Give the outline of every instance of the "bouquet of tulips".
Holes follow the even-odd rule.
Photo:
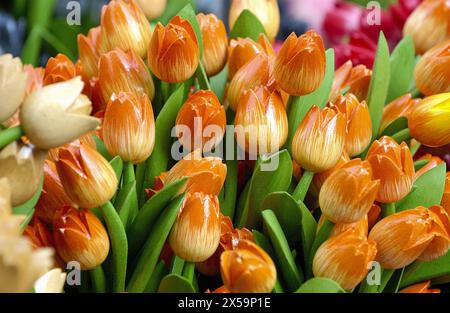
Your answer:
[[[335,71],[334,49],[325,49],[321,35],[311,30],[299,36],[291,34],[276,53],[272,44],[279,27],[280,15],[277,2],[233,0],[229,14],[231,31],[228,35],[224,23],[213,14],[196,13],[188,4],[165,24],[151,25],[140,5],[146,1],[112,0],[102,10],[101,25],[78,37],[79,60],[75,63],[62,53],[49,60],[45,68],[34,68],[7,54],[0,58],[0,292],[174,292],[178,293],[359,292],[440,292],[431,285],[448,290],[450,273],[450,175],[443,160],[430,154],[414,157],[420,146],[444,147],[450,143],[450,7],[447,0],[428,0],[419,5],[406,23],[403,38],[391,53],[384,35],[380,32],[373,69],[347,61]]]

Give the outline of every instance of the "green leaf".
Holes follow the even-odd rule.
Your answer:
[[[205,70],[201,62],[199,65],[197,69],[197,79],[201,90],[211,90],[211,88],[209,80]]]
[[[386,127],[378,137],[379,138],[383,137],[384,136],[392,136],[402,130],[406,128],[408,128],[408,121],[406,117],[401,117],[395,120]]]
[[[434,261],[429,262],[425,262],[417,261],[411,265],[406,268],[404,272],[400,287],[401,288],[420,282],[445,276],[450,275],[450,250],[447,254],[438,259]]]
[[[260,34],[266,34],[264,27],[257,17],[253,13],[246,9],[245,8],[239,16],[234,25],[230,35],[230,39],[245,38],[250,38],[255,41],[259,40],[258,39]]]
[[[147,293],[156,293],[162,280],[169,272],[163,261],[160,261],[156,267],[152,275],[150,280],[147,285],[144,292]]]
[[[415,52],[414,43],[411,37],[407,35],[399,42],[392,54],[390,61],[391,76],[387,99],[387,103],[388,103],[407,93],[413,79],[415,64]]]
[[[390,78],[389,48],[384,34],[381,31],[378,43],[378,47],[375,59],[371,81],[368,94],[368,104],[372,122],[373,134],[373,140],[375,139],[379,129],[383,111],[387,96],[389,86]]]
[[[185,196],[184,194],[174,199],[169,207],[165,210],[164,210],[152,229],[151,233],[143,247],[130,280],[127,286],[127,291],[129,292],[136,293],[143,292],[149,281],[152,275],[165,242],[168,237],[174,223],[184,200]]]
[[[133,199],[136,195],[136,181],[132,181],[123,186],[118,193],[116,198],[114,202],[114,205],[119,215],[124,226],[126,227],[132,209],[132,205],[136,204]]]
[[[189,4],[194,8],[196,7],[195,3],[197,2],[194,0],[167,0],[167,5],[166,9],[161,17],[160,17],[156,20],[160,22],[164,25],[168,23],[172,18],[174,16],[184,7]]]
[[[268,157],[261,157],[257,163],[251,179],[248,196],[245,204],[239,224],[241,227],[246,225],[252,228],[258,228],[261,224],[261,207],[264,200],[267,195],[273,192],[280,191],[285,191],[289,188],[292,177],[292,161],[287,150],[283,150]]]
[[[117,156],[111,160],[110,163],[113,169],[116,174],[118,181],[120,181],[122,175],[123,167],[123,163],[122,159],[118,156]]]
[[[195,288],[191,282],[190,282],[184,277],[180,275],[176,274],[169,274],[163,278],[160,284],[158,291],[158,293],[194,293],[196,292]]]
[[[200,56],[199,58],[201,61],[203,54],[203,43],[201,30],[197,20],[195,11],[192,5],[191,4],[187,4],[184,8],[179,11],[177,15],[188,21],[192,26],[196,36],[200,52]]]
[[[326,52],[326,70],[325,77],[319,88],[312,93],[301,97],[290,97],[288,105],[288,115],[289,129],[287,142],[287,146],[290,152],[293,138],[299,125],[313,105],[317,105],[321,108],[325,107],[329,98],[333,83],[335,71],[334,54],[334,50],[329,48]]]
[[[104,143],[97,135],[93,135],[92,138],[93,136],[96,146],[97,150],[106,160],[110,161],[113,159],[111,155],[108,152]]]
[[[181,86],[172,94],[163,107],[156,120],[155,126],[156,132],[154,149],[151,156],[147,160],[144,188],[152,188],[154,181],[154,177],[167,170],[171,153],[171,145],[172,141],[171,132],[176,120],[178,112],[183,105],[185,86]]]
[[[222,190],[219,196],[220,206],[221,211],[225,216],[229,216],[233,221],[237,194],[237,186],[238,166],[237,161],[234,157],[232,160],[226,160],[227,170],[227,174],[225,182]]]
[[[180,192],[185,185],[187,178],[183,178],[166,186],[150,198],[139,211],[137,216],[130,227],[128,234],[128,236],[130,255],[135,255],[138,251],[151,231],[156,220],[161,213],[167,206]]]
[[[298,293],[346,293],[346,291],[336,282],[330,279],[326,278],[312,278],[301,285],[301,287],[295,292]]]
[[[210,78],[210,83],[211,89],[216,95],[221,103],[222,103],[225,93],[225,89],[228,77],[228,69],[227,64],[222,71],[218,74],[217,75]]]
[[[288,192],[276,192],[268,195],[265,199],[262,205],[262,211],[269,209],[273,211],[277,217],[282,227],[291,248],[295,247],[301,243],[303,253],[305,260],[305,264],[307,264],[308,256],[316,234],[317,223],[308,209],[302,202],[297,202]]]
[[[430,162],[430,160],[423,159],[425,160],[419,160],[414,162],[414,167],[416,172],[422,168]]]
[[[262,216],[265,228],[266,228],[275,252],[276,257],[275,260],[279,268],[289,290],[293,291],[298,289],[303,280],[303,275],[297,267],[286,238],[274,212],[270,210],[266,210],[262,212]]]
[[[431,206],[440,204],[444,192],[446,172],[446,164],[442,163],[436,167],[426,172],[417,179],[414,184],[414,189],[404,198],[396,203],[396,211],[398,212],[414,208],[418,206],[430,207]]]

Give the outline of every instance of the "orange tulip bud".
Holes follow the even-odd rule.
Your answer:
[[[320,191],[319,198],[320,205],[323,215],[334,223],[353,223],[364,218],[371,208],[377,194],[380,182],[373,179],[371,165],[366,161],[362,161],[358,158],[350,161],[338,169],[333,172],[323,185]]]
[[[358,236],[366,238],[368,234],[368,218],[367,214],[364,218],[356,222],[350,223],[337,223],[334,225],[330,235],[330,237],[336,236],[348,230],[349,229],[354,229],[356,232]],[[322,227],[324,222],[328,219],[323,215],[322,214],[319,220],[317,228],[317,232],[319,232],[320,228]]]
[[[221,265],[221,274],[224,284],[229,291],[236,293],[268,293],[272,291],[275,285],[277,274],[275,266],[271,258],[265,251],[255,244],[247,240],[243,240],[238,243],[237,249],[223,252],[220,259]]]
[[[28,64],[23,66],[23,71],[28,74],[27,75],[27,79],[26,96],[30,95],[34,90],[42,88],[45,73],[45,69],[41,67],[35,68],[31,65]]]
[[[369,239],[373,240],[377,243],[378,253],[376,259],[384,268],[391,269],[398,269],[409,265],[421,256],[425,259],[431,259],[446,252],[448,248],[449,240],[448,236],[441,220],[434,212],[423,207],[417,207],[417,208],[399,212],[384,218],[374,226],[369,235]],[[433,245],[428,249],[428,248],[433,241]],[[446,243],[446,248],[441,245]]]
[[[206,15],[202,13],[197,14],[197,18],[202,34],[204,52],[202,60],[202,63],[208,76],[213,76],[219,73],[224,67],[227,60],[228,41],[226,29],[222,21],[213,14]]]
[[[380,134],[393,122],[399,118],[403,117],[408,118],[409,114],[413,109],[420,101],[420,99],[412,99],[411,93],[408,93],[396,99],[390,103],[384,108],[380,127]]]
[[[177,83],[182,82],[190,78],[195,72],[198,65],[200,52],[197,39],[191,24],[187,21],[178,16],[174,16],[165,27],[159,23],[157,24],[149,46],[148,57],[148,63],[153,73],[161,80],[171,83]]]
[[[77,38],[78,45],[78,49],[81,63],[89,78],[98,76],[98,63],[101,53],[103,49],[102,45],[101,32],[101,27],[97,27],[90,29],[87,35],[79,34]]]
[[[39,220],[40,219],[35,218],[31,225],[29,224],[24,231],[24,236],[28,237],[31,242],[34,249],[49,247],[53,247],[54,243],[52,235],[48,227]]]
[[[313,106],[308,112],[296,131],[292,144],[292,154],[295,161],[304,168],[310,171],[317,172],[322,172],[333,168],[339,161],[344,150],[346,135],[346,121],[345,117],[342,113],[338,113],[329,108],[325,108],[321,111],[318,106]]]
[[[450,214],[450,172],[447,172],[446,176],[446,180],[443,198],[442,197],[441,204],[444,209],[445,209],[449,216]]]
[[[249,38],[244,38],[232,39],[229,46],[228,53],[228,78],[231,80],[240,68],[241,68],[255,57],[256,55],[261,54],[271,56],[275,55],[272,46],[267,42],[267,38],[261,34],[258,40],[258,44]]]
[[[102,264],[108,255],[110,246],[109,238],[104,226],[95,215],[88,210],[80,210],[70,207],[65,207],[58,215],[55,220],[53,225],[54,229],[53,235],[56,249],[60,257],[66,262],[78,261],[82,270],[91,270]]]
[[[130,162],[137,164],[146,160],[152,153],[155,141],[155,121],[152,106],[146,94],[139,96],[133,93],[120,92],[117,96],[113,94],[106,110],[102,128],[103,141],[110,155],[114,156],[119,155],[123,161]]]
[[[344,150],[342,155],[338,162],[335,166],[328,170],[318,173],[315,174],[312,182],[310,190],[313,195],[317,197],[319,194],[321,188],[322,188],[323,184],[330,175],[336,170],[340,168],[348,162],[350,161],[350,159],[346,151]]]
[[[372,73],[373,72],[364,65],[358,65],[353,67],[352,61],[349,60],[336,70],[334,79],[333,84],[330,100],[333,101],[342,93],[342,90],[348,89],[347,93],[352,93],[360,100],[366,100],[370,84]]]
[[[440,289],[431,289],[430,287],[431,281],[427,281],[425,282],[424,282],[412,285],[403,289],[398,292],[401,293],[416,293],[420,294],[431,293],[439,293],[441,292]]]
[[[275,62],[275,78],[280,88],[291,95],[298,96],[305,95],[313,92],[319,87],[323,80],[325,75],[326,59],[324,45],[322,39],[319,34],[314,31],[309,31],[299,37],[293,33],[287,38],[280,50]]]
[[[147,48],[152,35],[150,25],[142,10],[134,0],[111,0],[109,4],[103,7],[101,19],[101,40],[107,51],[119,48],[124,51],[133,51],[143,59],[147,54]]]
[[[313,262],[313,272],[315,277],[322,277],[331,279],[337,282],[346,290],[352,290],[364,279],[368,272],[369,265],[374,259],[377,252],[377,247],[375,242],[359,235],[357,230],[353,229],[348,230],[336,236],[332,237],[323,243],[316,252]]]
[[[44,81],[44,85],[48,85],[66,81],[71,79],[76,76],[76,69],[74,64],[68,57],[63,54],[58,54],[57,56],[49,59],[45,68]]]
[[[356,156],[362,153],[367,147],[370,144],[372,136],[372,124],[369,109],[365,101],[359,103],[358,99],[352,94],[350,93],[344,96],[339,96],[335,102],[330,106],[337,111],[345,114],[347,120],[346,137],[346,150],[350,157]]]
[[[187,194],[185,202],[180,211],[169,237],[170,246],[176,255],[190,262],[201,262],[206,260],[213,255],[219,245],[220,235],[220,214],[219,201],[217,196],[207,195],[200,193]]]
[[[430,147],[437,147],[444,146],[450,143],[450,93],[445,93],[436,95],[426,98],[416,105],[410,115],[408,120],[409,128],[413,137],[423,144]]]
[[[263,54],[257,54],[237,71],[230,83],[227,94],[228,96],[227,100],[231,108],[236,111],[239,101],[243,96],[246,91],[261,86],[267,86],[271,91],[276,83],[273,76],[274,58]]]
[[[406,143],[399,145],[390,137],[385,136],[380,139],[375,141],[368,152],[366,158],[372,166],[374,179],[380,179],[380,186],[376,200],[382,203],[386,203],[395,202],[401,199],[411,191],[414,180],[414,165],[411,153]]]
[[[277,0],[253,1],[255,0],[233,0],[230,7],[229,14],[229,21],[230,29],[233,29],[233,27],[240,15],[244,10],[248,10],[254,14],[262,24],[270,40],[274,41],[278,33],[280,26],[280,12]]]
[[[82,143],[79,147],[65,148],[61,148],[59,152],[60,159],[56,162],[56,167],[63,186],[67,194],[72,201],[81,207],[86,208],[93,208],[101,206],[110,200],[116,192],[118,184],[116,175],[110,164],[95,150]]]
[[[270,92],[267,87],[260,86],[244,93],[240,100],[237,108],[235,120],[236,128],[236,139],[239,146],[251,155],[261,155],[270,154],[277,151],[283,146],[286,141],[288,133],[288,123],[287,114],[281,98],[277,91]]]
[[[373,228],[373,227],[378,221],[381,215],[381,208],[379,205],[375,204],[373,204],[367,216],[368,218],[368,223],[369,229]]]
[[[38,203],[36,205],[36,216],[43,220],[45,222],[49,224],[53,222],[56,211],[67,205],[72,205],[73,203],[67,195],[57,173],[56,167],[54,162],[47,160],[44,165],[44,179],[42,192],[39,199]]]
[[[146,67],[144,62],[132,51],[125,53],[118,49],[116,49],[105,54],[100,57],[99,66],[99,83],[104,104],[107,104],[114,93],[117,95],[121,92],[132,92],[140,95],[146,93],[150,100],[154,98],[154,86],[151,76]]]
[[[227,168],[220,158],[212,157],[208,157],[202,158],[201,155],[200,150],[195,150],[189,154],[172,167],[164,181],[165,185],[169,184],[184,177],[188,177],[188,180],[186,184],[186,191],[191,193],[196,192],[201,192],[212,195],[219,195],[225,180],[227,172]]]
[[[201,90],[190,96],[179,111],[176,121],[177,133],[183,146],[190,151],[197,149],[201,149],[206,152],[211,150],[220,143],[225,133],[226,121],[226,116],[224,108],[220,103],[216,95],[211,91],[205,91]]]
[[[417,260],[426,261],[432,261],[437,259],[444,255],[449,251],[450,247],[450,220],[449,216],[443,207],[439,206],[433,206],[428,209],[433,213],[430,213],[430,217],[433,219],[433,223],[430,232],[433,236],[432,240],[428,246],[422,253]]]
[[[413,38],[417,54],[423,54],[437,44],[450,38],[450,3],[446,0],[425,0],[411,14],[405,24],[403,30],[404,35],[409,35]]]
[[[435,46],[426,52],[417,64],[414,72],[417,88],[426,96],[430,96],[441,93],[450,92],[450,39]],[[450,16],[450,5],[449,7],[449,18]]]
[[[436,156],[434,156],[430,154],[425,154],[425,155],[418,159],[418,161],[424,160],[428,160],[429,162],[417,171],[415,175],[415,179],[416,179],[425,173],[434,168],[440,164],[444,163],[444,161],[440,158]]]
[[[218,288],[211,293],[230,293],[230,291],[224,286],[222,286]]]

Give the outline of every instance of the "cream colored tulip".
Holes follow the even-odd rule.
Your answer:
[[[11,202],[13,206],[16,206],[22,204],[30,199],[36,192],[43,176],[43,167],[47,152],[14,142],[13,142],[2,150],[0,153],[0,178],[7,178],[11,187]]]
[[[62,293],[63,289],[66,279],[67,274],[62,272],[62,270],[58,268],[55,268],[42,276],[36,281],[34,285],[34,289],[35,293]]]
[[[148,19],[151,20],[155,19],[163,14],[165,9],[166,9],[167,4],[167,0],[137,0],[138,5],[139,5]]]
[[[11,213],[11,190],[8,179],[6,178],[0,178],[0,219],[4,216]]]
[[[1,123],[9,119],[17,110],[24,100],[26,90],[27,76],[23,70],[22,61],[18,58],[13,58],[13,56],[9,54],[0,56],[0,122]]]
[[[26,135],[34,145],[42,149],[56,148],[70,142],[95,129],[100,123],[99,119],[89,116],[92,108],[90,100],[86,96],[81,94],[84,84],[79,76],[65,82],[49,85],[33,92],[25,101],[20,112],[20,118],[23,130],[25,131]]]

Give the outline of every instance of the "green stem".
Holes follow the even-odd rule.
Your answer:
[[[399,143],[407,141],[411,139],[411,136],[409,128],[407,128],[398,132],[391,137],[395,140],[395,141]]]
[[[143,187],[145,177],[146,167],[146,162],[142,162],[136,166],[136,187],[138,199],[138,205],[139,209],[144,203],[146,194],[145,196],[144,185]]]
[[[106,291],[106,280],[105,275],[103,269],[101,265],[99,265],[99,266],[90,271],[89,270],[90,279],[91,277],[92,288],[95,293],[105,293]]]
[[[203,66],[200,61],[198,68],[197,69],[197,78],[199,85],[202,90],[211,90],[211,88],[208,77]]]
[[[134,167],[133,163],[130,162],[126,162],[124,165],[123,174],[123,185],[125,185],[131,182],[135,181],[135,174]]]
[[[411,155],[414,157],[417,152],[420,148],[421,147],[421,143],[417,143],[417,144],[411,147]]]
[[[381,284],[378,289],[378,292],[381,293],[383,292],[387,285],[390,280],[395,272],[395,270],[389,269],[384,269],[382,270],[381,279]]]
[[[11,143],[20,139],[24,134],[23,129],[19,126],[11,128],[9,128],[0,132],[0,149],[2,149]]]
[[[113,292],[123,292],[125,289],[125,284],[127,265],[128,244],[125,229],[119,216],[113,205],[109,202],[102,206],[102,212],[107,225],[108,230],[111,242],[114,274],[113,275]]]
[[[314,172],[309,171],[305,170],[292,196],[297,201],[304,201],[306,195],[311,183],[314,176]]]
[[[185,265],[185,261],[179,257],[175,255],[172,262],[171,273],[171,274],[175,274],[182,275],[184,266]]]
[[[396,207],[394,202],[390,203],[388,203],[384,205],[383,216],[384,217],[386,217],[396,213]]]
[[[182,272],[182,276],[188,280],[189,282],[193,283],[195,272],[195,263],[186,262]]]

